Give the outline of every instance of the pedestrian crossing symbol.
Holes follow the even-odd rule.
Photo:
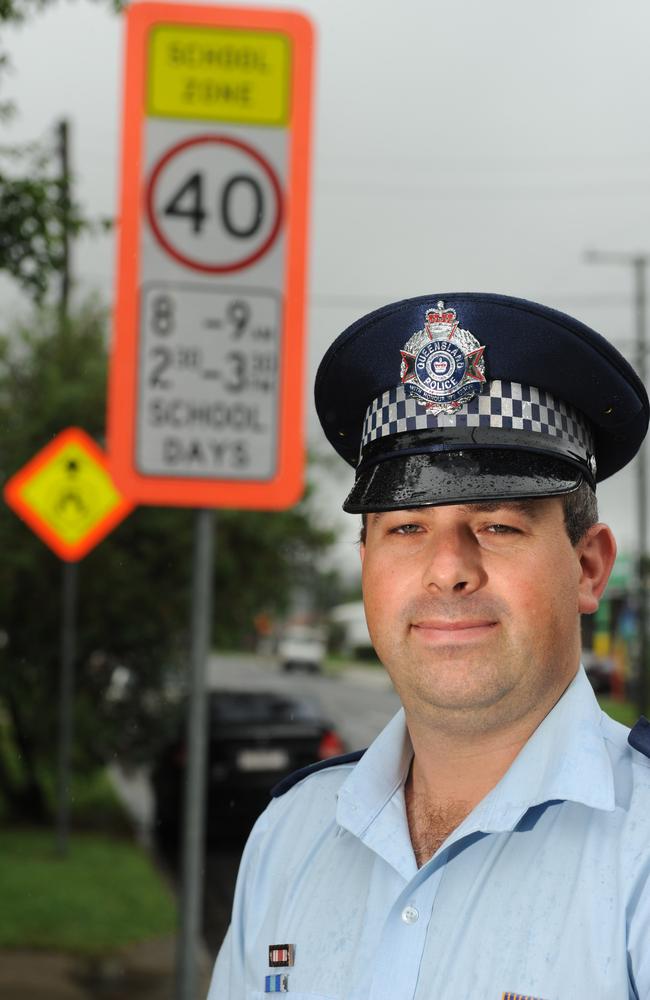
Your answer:
[[[4,491],[6,501],[34,532],[64,560],[75,561],[83,557],[130,512],[133,506],[117,489],[110,474],[104,453],[84,431],[70,427],[56,437],[8,481]]]

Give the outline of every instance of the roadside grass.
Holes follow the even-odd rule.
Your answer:
[[[144,851],[128,841],[91,834],[72,834],[68,856],[62,859],[55,854],[54,832],[16,829],[0,833],[0,948],[28,948],[66,952],[92,957],[111,953],[130,943],[172,933],[176,925],[176,908],[172,895]]]
[[[598,701],[602,710],[615,720],[627,726],[632,727],[636,722],[639,716],[638,710],[633,703],[626,701],[618,701],[606,696],[598,695]]]

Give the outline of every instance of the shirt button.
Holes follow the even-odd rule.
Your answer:
[[[407,924],[413,924],[418,920],[419,916],[418,910],[412,906],[408,906],[403,909],[401,916],[402,920]]]

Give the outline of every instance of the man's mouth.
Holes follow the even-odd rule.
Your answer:
[[[487,637],[497,626],[497,621],[490,619],[442,620],[437,619],[425,619],[411,623],[411,629],[419,637],[430,643],[442,643],[474,641]]]

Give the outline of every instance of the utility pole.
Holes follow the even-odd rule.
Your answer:
[[[57,128],[57,150],[59,162],[59,181],[60,187],[59,202],[62,232],[62,257],[59,305],[61,323],[62,327],[67,319],[71,278],[70,277],[70,243],[69,236],[70,224],[70,176],[69,153],[69,125],[66,119],[59,121]]]
[[[648,632],[648,539],[646,447],[644,442],[636,458],[637,488],[637,502],[638,630],[638,653],[637,706],[640,714],[646,713],[648,698],[648,654],[650,646]],[[647,385],[646,340],[647,316],[647,275],[650,264],[650,254],[590,250],[585,254],[586,262],[631,267],[634,281],[635,319],[635,362],[637,373],[643,384]]]
[[[73,715],[76,649],[76,623],[78,583],[77,562],[62,561],[61,673],[60,678],[58,740],[56,841],[59,856],[64,857],[68,855],[70,823],[70,780],[73,733]],[[60,188],[59,202],[62,233],[62,259],[59,292],[59,336],[65,336],[68,314],[70,281],[69,213],[70,197],[69,144],[69,129],[67,120],[62,120],[57,127]]]

